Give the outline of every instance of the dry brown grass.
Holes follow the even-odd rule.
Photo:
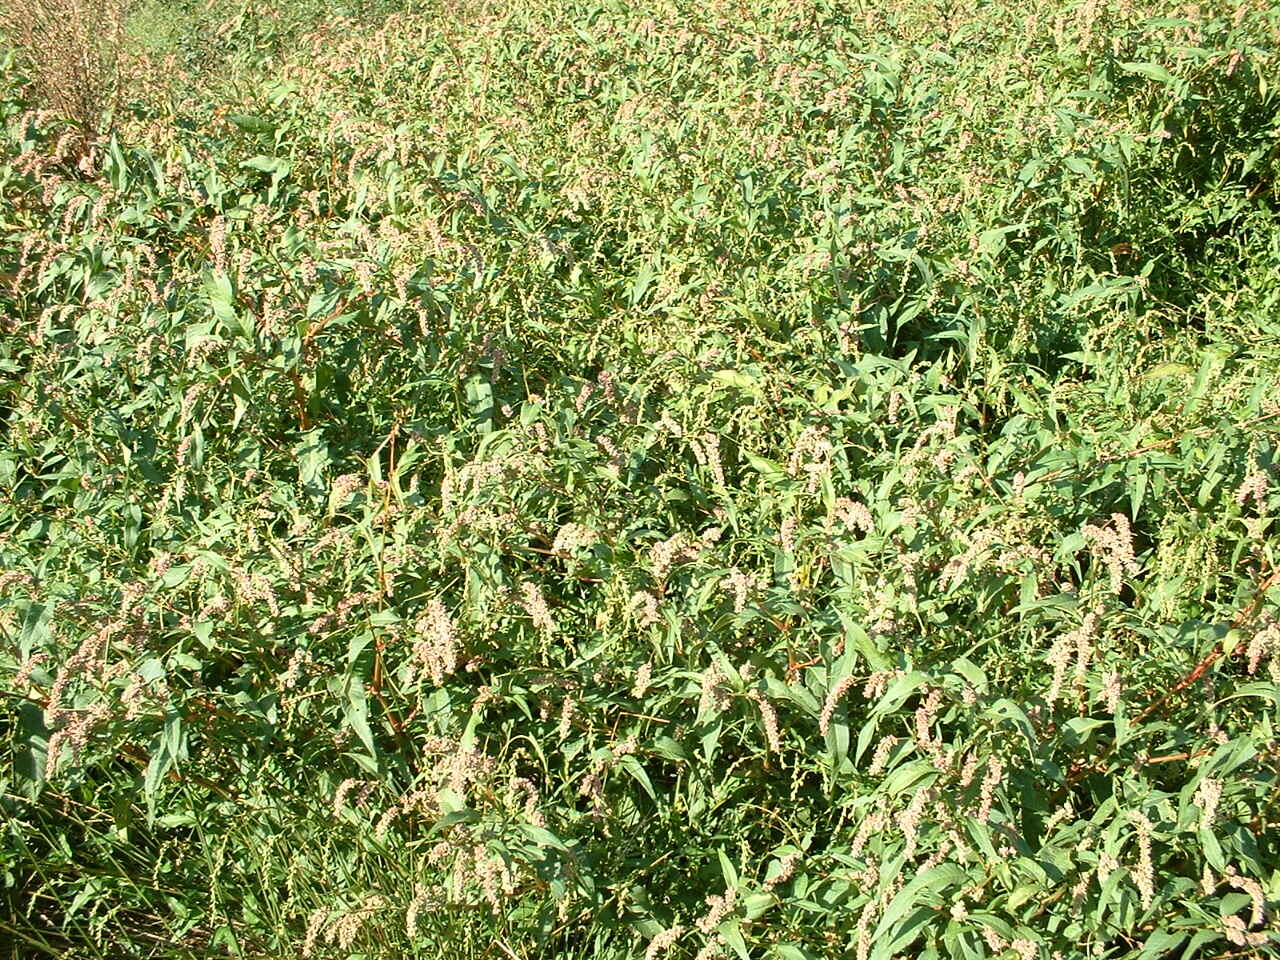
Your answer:
[[[20,49],[27,60],[37,104],[71,123],[77,132],[79,152],[87,151],[95,138],[108,132],[122,91],[121,56],[127,0],[0,0],[0,32]]]

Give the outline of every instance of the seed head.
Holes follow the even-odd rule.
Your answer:
[[[679,940],[684,928],[678,924],[660,932],[651,940],[645,954],[645,960],[654,960],[671,947]]]
[[[647,662],[637,669],[633,686],[631,693],[634,698],[639,699],[643,698],[651,683],[652,665]]]
[[[521,584],[521,599],[522,605],[536,628],[549,635],[555,633],[556,626],[546,602],[538,586],[531,582],[527,581]]]
[[[819,719],[819,733],[825,737],[828,732],[831,720],[842,698],[854,685],[856,681],[855,677],[850,674],[840,679],[829,691]]]

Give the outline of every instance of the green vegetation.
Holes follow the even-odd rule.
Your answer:
[[[1280,943],[1280,561],[1277,433],[1280,428],[1280,9],[1265,3],[1169,7],[1123,2],[668,3],[170,3],[139,5],[125,29],[125,94],[100,140],[87,141],[36,100],[35,59],[0,51],[0,734],[12,752],[0,772],[0,940],[12,957],[621,958],[684,959],[1270,957]]]

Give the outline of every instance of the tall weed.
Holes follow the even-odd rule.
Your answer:
[[[121,64],[127,0],[6,0],[0,7],[0,33],[19,48],[27,65],[36,102],[70,124],[77,135],[66,145],[79,158],[86,154],[97,137],[108,132],[124,91]]]

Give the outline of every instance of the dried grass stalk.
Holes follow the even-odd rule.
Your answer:
[[[122,91],[121,56],[127,0],[0,0],[0,32],[22,52],[30,68],[33,91],[39,104],[72,124],[79,135],[76,146],[79,153],[87,151],[96,137],[108,134]]]

